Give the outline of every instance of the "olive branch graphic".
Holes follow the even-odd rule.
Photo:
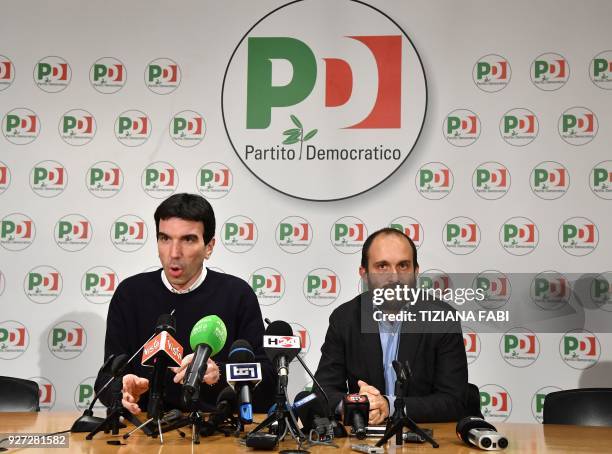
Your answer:
[[[302,155],[303,143],[309,140],[315,136],[319,130],[313,129],[304,135],[304,129],[302,124],[300,120],[294,115],[290,115],[290,119],[296,127],[296,128],[289,129],[284,131],[283,134],[287,136],[282,143],[288,145],[294,144],[300,141],[300,147],[299,160],[302,160]]]

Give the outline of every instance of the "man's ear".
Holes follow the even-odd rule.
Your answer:
[[[365,278],[366,274],[367,274],[367,270],[362,266],[360,266],[359,269],[359,274],[362,279]]]
[[[205,259],[209,259],[212,254],[215,244],[215,238],[213,237],[205,246]]]

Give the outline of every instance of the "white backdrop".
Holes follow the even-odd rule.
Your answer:
[[[257,288],[265,318],[287,320],[304,333],[306,363],[315,370],[331,310],[357,294],[359,255],[337,251],[329,237],[335,222],[349,215],[372,232],[403,216],[421,223],[420,268],[475,273],[490,269],[512,272],[600,273],[611,270],[610,193],[602,184],[592,188],[592,168],[611,172],[612,85],[592,81],[594,57],[612,61],[611,3],[602,0],[579,4],[570,1],[514,2],[430,2],[370,1],[402,27],[420,54],[428,84],[428,107],[421,138],[404,164],[386,181],[361,196],[334,202],[311,202],[288,197],[262,184],[243,166],[228,141],[221,114],[221,86],[225,68],[237,43],[255,22],[284,2],[260,1],[106,2],[97,6],[64,0],[49,3],[24,1],[4,6],[0,20],[0,113],[4,137],[0,137],[0,218],[2,222],[0,257],[0,374],[36,378],[42,384],[41,407],[62,410],[88,404],[93,379],[102,359],[107,300],[118,280],[158,265],[152,214],[162,198],[173,192],[204,192],[216,211],[219,237],[225,232],[224,223],[255,223],[257,238],[240,254],[219,239],[209,265],[258,284],[269,278],[268,290]],[[500,356],[500,334],[480,334],[477,356],[471,355],[470,381],[482,387],[484,408],[492,420],[531,422],[542,414],[532,411],[535,394],[581,386],[611,386],[610,335],[599,333],[598,361],[587,370],[574,369],[563,361],[558,350],[563,334],[539,334],[540,354],[528,367],[513,367]],[[535,224],[540,237],[536,248],[527,255],[514,255],[500,245],[499,228],[513,217],[523,217]],[[480,234],[474,252],[462,256],[441,241],[447,221],[464,216],[477,223]],[[598,237],[596,247],[586,256],[573,255],[561,247],[558,237],[560,226],[576,216],[571,225],[595,224]],[[437,201],[420,194],[416,184],[422,165],[441,162],[453,172],[452,190]],[[566,66],[565,82],[549,92],[531,81],[531,64],[543,54],[558,54]],[[492,200],[474,190],[472,178],[477,166],[495,161],[494,170],[505,167],[511,178],[500,199]],[[530,186],[532,170],[546,160],[562,164],[570,178],[561,192],[536,195]],[[522,131],[517,139],[504,140],[500,127],[503,115],[514,109],[527,109],[537,117],[537,134]],[[583,119],[592,111],[599,125],[594,137],[582,123],[584,138],[562,139],[558,124],[564,112]],[[512,74],[499,85],[478,85],[472,75],[478,62],[507,62]],[[307,275],[337,276],[337,299],[307,298],[303,286]],[[281,248],[276,231],[281,223],[310,224],[310,240],[299,246]],[[470,114],[478,115],[477,140],[447,140],[449,117],[468,119]],[[309,381],[305,374],[293,365],[290,386],[294,394]],[[167,83],[149,88],[144,80],[159,66]],[[187,139],[170,134],[175,116],[188,127]],[[108,86],[102,89],[90,81],[96,63]],[[118,140],[115,128],[130,125],[131,136]],[[204,168],[204,176],[218,175],[210,187],[198,186]],[[115,64],[122,64],[124,73],[106,71]],[[514,111],[509,114],[526,119],[530,112]],[[138,134],[146,128],[149,137],[142,144]],[[320,18],[307,17],[315,31]],[[589,111],[568,111],[578,105]]]

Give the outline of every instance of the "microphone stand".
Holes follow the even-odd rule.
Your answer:
[[[321,393],[324,399],[326,404],[327,416],[330,422],[334,432],[334,437],[347,437],[347,432],[343,425],[335,419],[330,407],[328,397],[325,391],[320,384],[303,360],[298,354],[296,358],[303,368],[307,373],[313,381],[313,383]],[[316,442],[310,439],[309,440],[312,444],[316,444],[327,445],[336,447],[333,443],[329,442],[329,443]],[[271,322],[267,317],[264,320],[268,326]]]
[[[84,411],[83,415],[74,422],[70,432],[74,433],[79,432],[91,432],[97,428],[104,420],[103,418],[93,416],[93,408],[101,393],[107,388],[114,383],[118,376],[123,377],[125,371],[127,367],[142,350],[144,347],[155,335],[154,333],[127,361],[119,370],[119,371],[108,380],[96,394],[89,407]],[[108,372],[116,355],[111,354],[107,359],[101,369],[104,372]],[[137,423],[136,425],[140,425],[140,421],[136,419]]]
[[[120,417],[122,417],[137,427],[141,427],[141,421],[134,415],[129,412],[122,404],[122,380],[123,374],[116,376],[122,378],[114,381],[111,386],[112,398],[112,402],[108,412],[107,417],[96,426],[92,430],[86,437],[87,440],[92,440],[93,438],[98,432],[103,431],[108,434],[109,430],[113,435],[117,435],[120,428],[125,428],[126,426],[120,422]],[[146,435],[150,436],[154,435],[150,428],[143,424],[141,428]]]
[[[426,440],[435,448],[439,448],[439,444],[416,424],[406,413],[405,397],[408,390],[409,378],[410,374],[405,372],[407,371],[402,364],[394,359],[393,366],[396,372],[395,394],[396,398],[394,404],[394,413],[392,417],[388,422],[384,436],[376,443],[375,447],[381,447],[390,439],[395,435],[396,439],[396,446],[403,445],[403,428],[405,427],[419,435]]]
[[[286,388],[279,379],[277,389],[275,407],[274,412],[247,434],[247,438],[251,435],[256,433],[266,428],[270,428],[276,422],[278,423],[277,434],[277,442],[283,440],[288,430],[292,437],[298,443],[298,450],[302,443],[308,438],[302,433],[297,424],[296,418],[288,404],[287,392]]]

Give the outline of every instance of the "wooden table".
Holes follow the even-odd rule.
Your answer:
[[[612,428],[605,428],[532,424],[497,423],[497,429],[508,437],[510,445],[504,452],[527,453],[543,452],[568,453],[584,452],[599,453],[612,451]],[[47,452],[60,454],[64,452],[77,453],[116,453],[121,454],[146,452],[167,454],[192,452],[192,447],[189,439],[190,430],[186,428],[187,439],[181,438],[176,431],[164,435],[164,445],[160,446],[159,439],[152,439],[140,434],[136,434],[126,441],[124,446],[113,446],[105,443],[109,440],[122,438],[108,434],[98,434],[93,441],[85,440],[85,433],[69,434],[70,449],[13,449],[7,452],[12,452],[41,454]],[[67,412],[43,412],[39,413],[0,413],[0,432],[5,433],[20,432],[52,433],[70,428],[73,422],[80,414]],[[455,423],[424,424],[434,430],[434,436],[440,445],[440,449],[434,449],[428,444],[418,445],[410,444],[397,449],[392,441],[387,444],[387,452],[426,453],[438,454],[449,453],[484,453],[480,450],[469,448],[455,436]],[[239,444],[236,438],[217,435],[202,439],[202,444],[194,446],[193,452],[207,453],[237,453],[254,451]],[[323,453],[352,452],[349,445],[362,442],[355,439],[336,439],[341,450],[330,447],[313,447],[308,450],[313,453]],[[295,442],[284,441],[279,449],[295,449]],[[374,444],[376,439],[367,439],[368,444]],[[258,420],[262,419],[262,415],[256,415]]]

